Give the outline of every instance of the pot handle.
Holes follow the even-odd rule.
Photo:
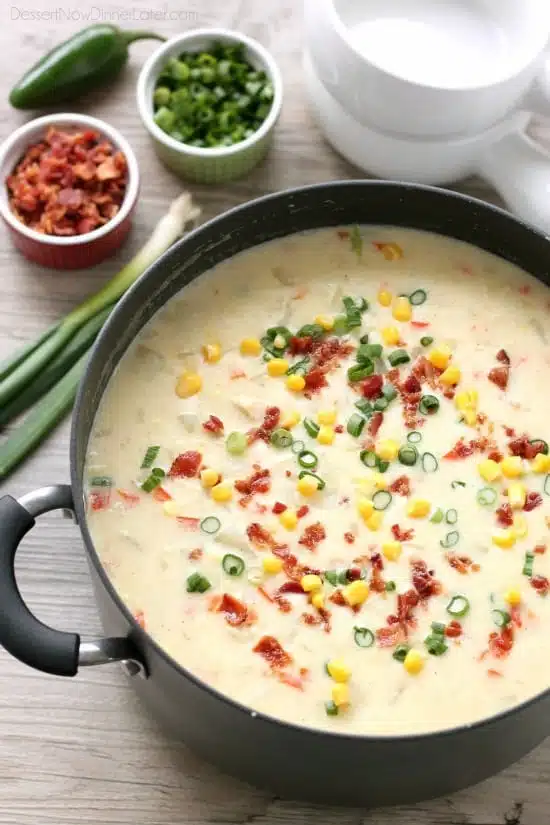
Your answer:
[[[78,634],[58,631],[43,624],[31,612],[23,600],[16,581],[14,565],[16,551],[23,538],[35,524],[35,517],[52,510],[60,509],[73,513],[73,500],[71,487],[67,485],[58,485],[39,489],[17,500],[10,496],[0,498],[0,644],[17,659],[33,668],[49,674],[63,676],[74,676],[80,667],[120,661],[130,675],[147,676],[145,665],[139,658],[131,641],[125,638],[107,638],[91,642],[82,642]]]

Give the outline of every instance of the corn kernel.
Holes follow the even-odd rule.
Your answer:
[[[458,410],[463,411],[469,409],[476,409],[478,404],[478,394],[477,390],[462,390],[455,395],[455,405]]]
[[[396,298],[394,302],[393,301],[392,315],[395,319],[401,322],[406,322],[411,320],[412,316],[412,306],[408,298],[404,296],[401,296]]]
[[[275,575],[283,570],[283,560],[271,554],[267,554],[262,559],[262,567],[265,573],[271,575]]]
[[[474,427],[477,423],[477,413],[475,409],[466,409],[463,413],[463,421],[467,426]]]
[[[492,542],[497,546],[503,549],[507,549],[512,547],[516,541],[516,537],[513,530],[509,529],[503,529],[496,532],[492,537]]]
[[[517,456],[508,456],[503,459],[500,464],[501,470],[504,476],[510,478],[517,478],[523,474],[523,463],[521,457]]]
[[[511,530],[516,538],[517,539],[525,538],[528,534],[528,526],[526,518],[520,513],[516,513],[513,518],[513,522]]]
[[[187,372],[182,373],[177,381],[175,390],[177,395],[181,398],[188,398],[198,393],[202,388],[202,377],[196,373],[185,371]]]
[[[387,307],[391,305],[392,301],[392,293],[386,290],[382,289],[378,293],[377,298],[380,305]]]
[[[281,422],[281,427],[285,429],[292,430],[299,423],[301,419],[301,415],[296,411],[292,411],[285,414]]]
[[[343,707],[349,704],[350,698],[349,688],[347,684],[339,683],[332,686],[331,694],[332,700],[337,707]]]
[[[278,377],[282,376],[286,374],[289,368],[289,364],[287,360],[282,358],[272,358],[267,364],[267,370],[268,374],[272,377]]]
[[[279,515],[279,520],[282,526],[286,529],[290,531],[295,529],[298,523],[298,517],[295,511],[290,509],[287,509]]]
[[[388,488],[388,482],[384,474],[378,472],[373,474],[373,481],[376,488],[380,490]]]
[[[177,516],[180,511],[180,506],[174,500],[170,500],[163,503],[163,511],[165,515],[170,516]]]
[[[491,483],[500,478],[501,470],[499,463],[491,459],[487,459],[479,463],[478,467],[478,471],[481,477],[486,481]]]
[[[421,499],[412,499],[407,506],[407,515],[412,518],[423,518],[427,516],[431,509],[431,504],[427,500]]]
[[[381,336],[384,343],[389,346],[398,344],[400,340],[400,335],[399,331],[396,327],[391,326],[382,328],[381,332]]]
[[[256,338],[246,338],[241,341],[240,346],[240,354],[248,356],[257,356],[261,354],[262,350],[262,346],[260,341]]]
[[[293,374],[288,377],[286,381],[286,385],[288,389],[294,392],[300,392],[305,388],[306,384],[305,378],[302,376],[297,374]]]
[[[348,682],[351,676],[351,671],[342,660],[335,659],[327,662],[326,667],[328,673],[335,682],[342,683]]]
[[[350,606],[362,605],[367,599],[369,595],[369,586],[364,580],[357,580],[343,587],[342,593],[345,600]]]
[[[208,488],[212,488],[219,482],[220,476],[218,472],[210,468],[206,468],[200,472],[200,480],[203,487]]]
[[[322,444],[326,445],[330,445],[334,442],[335,432],[334,427],[326,425],[321,426],[317,435],[317,441]]]
[[[213,500],[221,503],[230,501],[232,499],[233,493],[232,487],[227,483],[222,482],[217,484],[211,488],[211,496]]]
[[[425,665],[425,661],[422,655],[417,651],[413,649],[408,651],[403,663],[406,670],[410,675],[416,675],[421,672]]]
[[[460,382],[461,376],[461,372],[459,368],[453,365],[448,366],[440,376],[440,382],[448,386],[454,386]]]
[[[508,487],[508,502],[513,510],[522,510],[526,502],[527,492],[525,485],[520,482],[513,482]]]
[[[311,497],[317,492],[319,488],[317,480],[313,476],[309,475],[304,475],[297,483],[297,489],[300,494],[306,497]]]
[[[337,418],[337,414],[335,410],[323,410],[318,413],[317,418],[319,425],[331,425],[335,424]]]
[[[323,585],[322,580],[319,575],[313,574],[307,574],[301,577],[300,583],[302,588],[304,592],[314,592],[322,590]]]
[[[521,593],[519,589],[515,588],[511,588],[505,592],[504,597],[504,601],[509,605],[513,607],[521,605]]]
[[[531,467],[532,471],[536,473],[550,473],[550,455],[540,453],[535,456],[532,462]]]
[[[322,610],[324,607],[325,601],[323,593],[317,592],[312,595],[311,599],[311,603],[313,607],[314,607],[318,610]]]
[[[392,461],[396,459],[399,451],[399,443],[391,439],[386,439],[379,442],[375,449],[375,451],[379,458],[385,461]]]
[[[398,541],[389,541],[382,544],[382,552],[385,558],[390,561],[397,561],[401,555],[402,549],[402,544]]]
[[[383,515],[382,511],[374,511],[370,517],[365,520],[366,525],[368,529],[374,532],[379,530],[382,525],[383,519]]]
[[[359,513],[363,519],[367,520],[373,515],[374,511],[374,506],[372,501],[361,495],[357,503],[357,508]]]
[[[217,343],[207,344],[202,347],[202,352],[204,360],[208,363],[214,363],[218,362],[221,358],[222,354],[221,346]]]
[[[433,366],[443,370],[447,367],[452,355],[451,350],[447,346],[443,345],[431,350],[428,355],[428,359]]]
[[[315,317],[314,321],[326,331],[331,331],[334,326],[334,318],[329,315],[320,314]]]

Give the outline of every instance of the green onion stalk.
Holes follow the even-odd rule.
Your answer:
[[[160,220],[147,242],[128,264],[107,284],[98,292],[83,302],[59,322],[55,323],[34,342],[24,347],[0,365],[0,427],[4,426],[31,405],[37,403],[20,426],[0,446],[0,479],[5,478],[43,439],[72,407],[78,386],[87,362],[90,347],[117,301],[154,261],[180,237],[189,223],[195,221],[200,213],[188,193],[184,193],[172,202],[168,211]]]

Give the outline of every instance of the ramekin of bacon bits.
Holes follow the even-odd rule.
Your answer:
[[[78,114],[54,114],[32,120],[15,131],[0,147],[0,173],[3,183],[0,189],[0,214],[16,247],[31,261],[57,269],[80,269],[99,263],[117,250],[128,234],[139,188],[139,173],[137,160],[129,144],[118,131],[99,119]]]

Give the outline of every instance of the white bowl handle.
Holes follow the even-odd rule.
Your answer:
[[[525,134],[524,128],[519,127],[488,147],[477,165],[477,173],[491,183],[502,197],[511,211],[547,234],[550,234],[550,154]]]

